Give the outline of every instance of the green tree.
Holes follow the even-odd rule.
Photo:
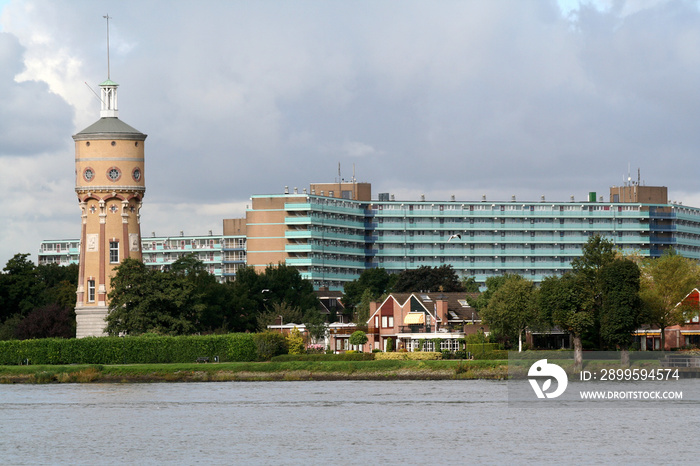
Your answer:
[[[258,329],[260,331],[265,331],[269,325],[273,325],[280,320],[282,324],[303,324],[303,314],[300,308],[292,306],[285,302],[279,303],[274,302],[270,308],[257,315]]]
[[[349,342],[352,345],[356,345],[360,347],[361,352],[363,345],[367,343],[368,339],[365,332],[360,330],[357,330],[350,335]]]
[[[535,304],[535,290],[533,282],[518,275],[510,275],[504,282],[492,295],[486,308],[482,310],[481,315],[484,321],[495,334],[504,336],[510,339],[518,338],[518,350],[522,352],[522,341],[523,333],[530,327],[534,325],[537,319],[537,314]]]
[[[632,332],[638,328],[642,306],[641,300],[639,296],[640,282],[640,274],[639,267],[632,261],[628,259],[617,259],[601,267],[601,277],[603,296],[600,317],[600,330],[602,339],[608,346],[620,348],[623,352],[622,363],[629,364],[628,348],[631,343]]]
[[[303,316],[302,321],[311,340],[317,342],[325,338],[326,332],[326,322],[324,317],[317,308],[313,308],[306,311]]]
[[[690,313],[697,310],[681,304],[683,300],[700,282],[700,267],[695,261],[680,256],[672,249],[663,254],[660,258],[646,259],[642,261],[640,283],[640,295],[645,308],[643,322],[660,327],[661,333],[661,348],[665,349],[665,329],[670,326],[680,324],[689,319]]]
[[[593,306],[594,298],[590,294],[583,278],[569,271],[561,277],[555,276],[546,277],[541,283],[537,296],[537,301],[541,319],[561,328],[573,336],[575,365],[579,370],[582,366],[582,335],[594,325],[595,319],[593,312]]]
[[[30,254],[17,254],[7,262],[0,277],[0,322],[4,322],[9,317],[15,314],[19,314],[25,316],[40,303],[38,299],[42,294],[43,289],[37,275],[36,266],[28,258]]]
[[[502,275],[488,277],[485,282],[486,289],[475,298],[467,296],[467,300],[470,306],[471,306],[480,313],[484,309],[487,307],[492,296],[499,288],[511,278],[516,275],[507,273]]]
[[[344,286],[343,304],[351,313],[358,306],[368,291],[372,300],[377,300],[381,296],[389,292],[398,277],[396,274],[390,274],[383,268],[372,268],[362,272],[358,279],[348,282]]]
[[[379,296],[375,295],[370,289],[366,289],[363,293],[362,298],[360,302],[356,307],[356,317],[355,322],[362,325],[366,324],[370,316],[369,315],[370,303],[379,299]]]
[[[111,335],[118,335],[124,333],[135,335],[146,333],[155,333],[171,335],[189,334],[195,330],[198,319],[203,310],[203,304],[198,302],[194,284],[183,276],[166,272],[148,270],[142,262],[134,259],[126,259],[115,268],[115,274],[111,282],[112,289],[109,294],[109,313],[106,319],[107,323],[106,332]]]
[[[463,278],[461,282],[465,292],[468,293],[479,293],[480,289],[480,286],[476,281],[475,277],[469,277],[467,278]]]
[[[588,331],[591,335],[592,340],[597,342],[598,348],[602,350],[603,342],[600,332],[600,313],[602,308],[603,286],[601,274],[603,267],[611,263],[622,256],[615,249],[614,243],[610,240],[599,235],[594,235],[582,246],[582,255],[576,258],[572,262],[572,268],[573,272],[579,279],[581,284],[587,291],[593,299],[589,304],[594,320],[594,324]]]
[[[397,292],[412,292],[416,291],[431,292],[443,291],[444,292],[460,292],[465,290],[452,266],[448,265],[443,265],[438,267],[422,266],[416,269],[405,270],[400,273],[393,287],[392,291]]]

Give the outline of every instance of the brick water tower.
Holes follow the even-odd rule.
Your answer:
[[[79,277],[76,307],[76,337],[103,336],[108,312],[108,295],[114,268],[125,258],[141,259],[140,211],[145,190],[144,151],[144,142],[147,136],[118,119],[117,96],[117,84],[110,80],[108,71],[108,79],[100,84],[101,118],[90,126],[74,135],[76,180],[75,187],[82,215],[82,225],[80,247]]]

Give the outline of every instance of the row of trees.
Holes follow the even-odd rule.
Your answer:
[[[473,278],[460,281],[451,266],[425,267],[392,274],[381,268],[367,270],[356,280],[346,284],[344,299],[347,313],[363,324],[368,318],[369,304],[392,292],[426,291],[463,292],[501,341],[518,341],[521,348],[525,329],[542,330],[556,326],[574,335],[574,347],[627,348],[631,333],[643,323],[664,328],[685,321],[689,310],[677,305],[700,281],[700,269],[696,262],[669,251],[659,259],[620,256],[611,242],[594,236],[584,247],[582,256],[572,261],[573,270],[561,276],[547,277],[539,287],[519,275],[507,275],[488,278],[485,292],[475,296],[479,289]],[[150,270],[141,261],[125,260],[116,268],[109,297],[110,309],[106,330],[111,335],[153,333],[173,335],[257,331],[277,321],[303,323],[314,337],[323,335],[325,318],[319,312],[318,299],[310,282],[301,278],[297,270],[282,264],[268,267],[259,274],[252,268],[241,268],[234,282],[219,283],[194,256],[184,256],[165,271]],[[56,265],[36,266],[28,259],[28,254],[18,254],[8,262],[0,276],[0,339],[55,337],[72,337],[75,333],[75,290],[77,286],[77,266],[60,267]]]
[[[318,327],[322,327],[323,318],[319,312],[318,299],[310,282],[303,279],[296,269],[283,265],[267,267],[262,273],[258,273],[251,267],[239,269],[234,282],[219,283],[214,276],[208,273],[201,262],[191,255],[178,259],[167,271],[151,270],[138,260],[126,259],[116,268],[109,297],[109,311],[106,330],[109,335],[155,333],[170,335],[183,335],[197,333],[253,332],[264,329],[281,317],[284,322],[304,323],[318,333]]]
[[[109,297],[110,311],[106,329],[110,335],[156,333],[167,335],[180,335],[205,333],[251,332],[264,329],[281,317],[284,322],[304,323],[315,335],[322,333],[324,319],[319,312],[318,299],[310,282],[303,279],[297,270],[284,265],[267,267],[261,274],[249,267],[240,269],[234,282],[220,284],[194,256],[186,256],[173,263],[168,271],[150,270],[140,261],[127,259],[116,268]],[[0,340],[55,337],[71,338],[75,336],[75,312],[78,266],[36,265],[28,259],[29,254],[16,254],[7,264],[0,275]]]
[[[29,258],[29,254],[17,254],[7,262],[0,275],[0,340],[55,337],[68,337],[75,336],[75,317],[74,312],[78,274],[78,265],[72,265],[64,267],[54,264],[36,266]]]
[[[700,283],[700,268],[695,261],[683,257],[670,250],[659,258],[624,257],[616,250],[612,242],[597,236],[591,238],[584,247],[582,256],[572,261],[572,270],[561,276],[546,277],[538,288],[530,281],[518,275],[505,275],[486,279],[487,290],[471,302],[494,333],[503,340],[518,341],[520,350],[525,329],[544,330],[555,326],[570,333],[573,337],[575,354],[580,358],[583,344],[599,349],[628,349],[632,341],[632,333],[642,325],[652,325],[661,328],[662,348],[665,344],[664,328],[683,323],[697,310],[685,305],[678,305],[689,292]]]

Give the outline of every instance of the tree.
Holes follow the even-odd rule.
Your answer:
[[[312,341],[317,342],[323,339],[326,334],[326,322],[324,317],[317,308],[313,308],[306,311],[303,316],[302,321],[309,337]]]
[[[363,293],[362,298],[359,304],[355,307],[356,311],[356,317],[355,322],[361,325],[365,325],[370,316],[369,315],[370,303],[379,299],[379,296],[374,295],[370,289],[366,289]]]
[[[367,292],[372,300],[376,300],[391,290],[398,277],[396,274],[390,274],[383,268],[372,268],[362,272],[358,279],[348,282],[344,286],[343,305],[351,312],[358,306]]]
[[[297,307],[292,306],[285,302],[280,303],[272,303],[271,308],[257,315],[258,331],[265,331],[269,325],[273,325],[281,318],[281,324],[301,324],[303,320],[303,312]]]
[[[533,282],[518,275],[509,275],[505,281],[492,295],[487,306],[480,314],[484,321],[495,334],[505,336],[511,339],[517,336],[519,351],[522,351],[522,338],[525,331],[536,322],[537,316],[534,299],[536,294]]]
[[[36,266],[28,258],[30,254],[17,254],[7,262],[0,277],[0,323],[15,314],[26,315],[39,304],[38,299],[41,295],[43,290],[37,276]]]
[[[485,282],[486,287],[485,291],[481,292],[475,299],[467,296],[467,300],[470,306],[472,306],[479,313],[488,306],[488,304],[493,294],[505,283],[511,278],[515,276],[514,274],[507,274],[507,273],[500,276],[492,276],[487,278]]]
[[[668,250],[660,258],[646,259],[642,260],[640,283],[640,296],[644,304],[645,312],[643,322],[660,327],[661,333],[661,349],[665,349],[665,329],[670,326],[684,323],[690,316],[691,309],[681,303],[686,296],[700,283],[700,267],[695,261],[680,256],[673,250]]]
[[[555,276],[546,277],[541,283],[537,297],[538,308],[542,319],[551,323],[570,333],[573,337],[575,367],[580,370],[582,366],[582,344],[581,340],[582,334],[594,325],[593,304],[594,300],[586,286],[584,278],[572,272],[568,272],[561,277]]]
[[[480,286],[476,281],[475,277],[470,277],[466,278],[463,278],[461,282],[465,292],[468,293],[479,293],[480,290]]]
[[[62,308],[56,304],[52,304],[36,308],[20,321],[16,329],[16,335],[18,339],[55,338],[70,338],[75,336],[75,317],[73,309],[69,308]]]
[[[40,321],[49,326],[47,319],[61,319],[68,318],[67,326],[74,327],[75,323],[74,314],[72,310],[75,306],[78,271],[77,265],[61,266],[54,264],[35,266],[28,258],[30,254],[16,254],[7,264],[0,275],[0,325],[4,322],[3,329],[0,333],[0,339],[14,336],[22,320],[34,312],[36,314],[20,328],[23,335],[40,335],[45,332],[38,330]],[[49,309],[59,312],[60,316],[48,316]],[[62,311],[68,309],[67,314]]]
[[[367,343],[368,339],[364,331],[357,330],[350,335],[349,342],[352,345],[356,345],[360,347],[360,351],[362,351],[362,349],[363,345]]]
[[[599,235],[596,235],[589,238],[582,248],[582,255],[576,258],[572,262],[572,271],[578,278],[580,283],[593,298],[590,302],[590,310],[593,314],[594,324],[588,331],[593,333],[592,338],[597,342],[599,349],[602,349],[603,342],[600,333],[600,313],[602,305],[602,295],[603,297],[601,273],[602,268],[620,257],[612,241]]]
[[[115,274],[111,282],[112,288],[109,294],[109,313],[106,319],[107,323],[106,332],[111,335],[128,334],[156,333],[172,335],[188,334],[194,332],[199,317],[203,310],[204,305],[196,299],[195,286],[191,281],[181,275],[165,272],[148,270],[142,262],[134,259],[126,259],[115,268]]]
[[[619,259],[604,265],[601,269],[601,279],[603,295],[600,316],[600,330],[602,339],[608,346],[621,348],[623,355],[622,360],[623,364],[629,363],[629,356],[627,351],[631,342],[631,333],[638,328],[642,304],[639,295],[640,286],[639,282],[640,272],[638,266],[632,261],[628,259]]]
[[[457,275],[451,265],[443,265],[438,267],[422,266],[416,269],[405,270],[400,273],[394,286],[392,291],[397,292],[411,292],[415,291],[432,292],[442,291],[445,292],[460,292],[465,290]]]

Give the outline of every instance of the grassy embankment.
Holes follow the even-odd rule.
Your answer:
[[[404,360],[378,360],[373,361],[301,361],[267,362],[151,364],[115,365],[60,365],[0,366],[0,383],[118,383],[141,382],[192,382],[215,381],[283,381],[306,380],[435,380],[458,379],[507,379],[507,360],[473,360],[469,361],[449,360],[416,361]]]

